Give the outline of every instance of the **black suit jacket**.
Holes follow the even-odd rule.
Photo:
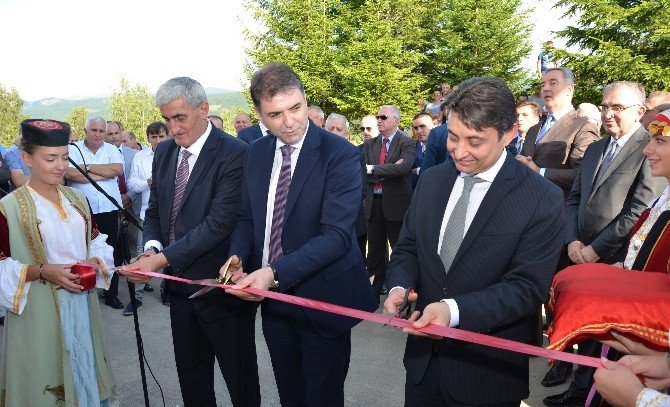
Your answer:
[[[264,136],[263,135],[259,124],[256,124],[249,127],[242,129],[238,132],[238,138],[244,141],[248,144]]]
[[[384,163],[379,163],[382,141],[381,135],[365,141],[364,146],[365,163],[369,165],[375,165],[374,173],[367,176],[367,189],[365,207],[365,219],[369,220],[371,211],[374,187],[378,182],[383,181],[382,196],[382,201],[384,216],[388,221],[402,221],[406,210],[409,205],[412,194],[411,170],[415,157],[416,142],[401,130],[398,130],[391,142]],[[404,161],[400,164],[396,164],[400,159]]]
[[[560,189],[507,154],[504,164],[483,199],[447,274],[438,253],[439,234],[447,203],[458,172],[452,163],[445,163],[429,169],[420,178],[391,259],[387,286],[414,287],[418,293],[417,310],[422,310],[430,303],[453,297],[459,307],[460,329],[477,332],[528,343],[531,333],[527,316],[535,312],[547,298],[561,248],[564,215],[562,193]],[[452,398],[462,404],[497,404],[522,400],[528,396],[528,356],[448,339],[440,341],[409,335],[404,360],[409,380],[419,384],[425,374],[433,351],[437,349],[444,382]]]
[[[426,145],[426,149],[423,160],[421,173],[422,172],[432,167],[451,160],[446,148],[447,137],[448,133],[448,123],[444,123],[430,130]]]
[[[176,242],[168,246],[168,230],[173,198],[178,155],[180,148],[173,139],[167,140],[158,145],[152,167],[154,181],[151,187],[148,207],[145,214],[143,238],[145,243],[150,240],[158,240],[165,246],[163,252],[171,266],[172,273],[191,279],[217,278],[219,269],[227,259],[229,248],[229,237],[234,227],[239,202],[243,161],[247,148],[246,144],[213,126],[190,175],[174,228]],[[194,306],[204,320],[213,320],[227,315],[237,307],[247,307],[249,303],[226,294],[221,290],[213,290],[193,301]],[[189,296],[202,287],[170,282],[168,288],[173,295]]]

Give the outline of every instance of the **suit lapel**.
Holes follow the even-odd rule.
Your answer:
[[[320,138],[319,131],[313,123],[310,123],[309,129],[305,137],[298,159],[291,181],[288,193],[284,219],[288,219],[302,187],[320,156],[320,146],[321,142]]]
[[[515,184],[516,160],[508,153],[503,165],[486,194],[474,217],[455,256],[451,266],[452,271],[459,260],[478,236],[481,230],[504,197]]]
[[[546,135],[542,139],[536,148],[539,149],[545,144],[559,136],[564,134],[565,129],[572,123],[572,112],[573,111],[569,112],[560,119],[548,130]]]
[[[639,148],[642,148],[643,138],[647,131],[641,126],[636,132],[632,134],[630,139],[626,143],[613,160],[602,176],[594,187],[592,193],[594,193],[604,182],[633,152]],[[600,161],[604,158],[601,154]]]
[[[380,153],[381,152],[382,136],[380,135],[378,136],[377,136],[372,144],[372,152],[373,156],[371,161],[369,162],[372,164],[382,164],[384,163],[379,163]]]
[[[398,130],[392,140],[386,155],[385,160],[386,163],[391,162],[395,162],[391,158],[395,153],[398,147],[401,132]],[[380,147],[380,151],[381,153],[381,149]]]
[[[175,143],[171,152],[168,164],[167,175],[166,180],[167,186],[166,190],[168,199],[167,202],[169,203],[164,209],[166,210],[167,218],[165,219],[169,219],[170,214],[174,198],[174,191],[175,187],[176,175],[177,164],[180,147]]]

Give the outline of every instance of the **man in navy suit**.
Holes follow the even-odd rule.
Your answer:
[[[237,134],[238,138],[244,141],[248,144],[250,144],[254,141],[262,137],[267,134],[267,129],[260,121],[259,123],[239,130]]]
[[[273,289],[303,297],[370,311],[376,310],[376,303],[366,274],[362,256],[356,247],[355,220],[361,204],[362,178],[359,152],[351,143],[322,129],[308,119],[306,99],[302,83],[293,70],[285,64],[270,63],[255,73],[251,81],[250,90],[255,112],[272,134],[251,144],[245,161],[238,223],[232,236],[230,253],[235,256],[236,274],[249,273],[227,292],[245,299],[258,301],[263,299],[238,290],[249,286],[264,289]],[[351,350],[350,332],[357,320],[266,299],[262,303],[263,331],[268,347],[282,405],[299,406],[344,406],[344,382],[348,368]]]
[[[147,282],[148,278],[134,274],[132,270],[156,271],[166,266],[169,274],[195,280],[218,277],[218,270],[228,257],[229,245],[239,203],[243,161],[248,145],[216,128],[207,118],[209,108],[204,88],[192,78],[179,77],[169,80],[157,90],[156,102],[173,138],[160,143],[156,149],[151,174],[157,174],[150,188],[150,196],[144,222],[144,253],[121,273],[134,282]],[[255,345],[255,322],[256,308],[253,304],[225,294],[222,290],[213,290],[192,300],[188,297],[199,290],[198,286],[169,281],[167,287],[170,294],[170,315],[177,372],[185,406],[216,406],[213,371],[215,356],[226,382],[233,406],[260,406],[260,394]]]
[[[517,161],[504,149],[516,133],[514,95],[499,78],[483,77],[469,79],[458,86],[449,99],[449,131],[447,149],[453,160],[422,172],[391,260],[387,285],[392,288],[384,305],[387,312],[396,313],[407,289],[414,287],[418,310],[411,316],[416,329],[429,323],[472,331],[527,343],[531,334],[528,318],[547,297],[561,248],[564,216],[562,192],[558,187]],[[528,356],[449,339],[435,338],[410,330],[404,358],[407,375],[405,393],[405,406],[484,405],[517,406],[529,395]]]
[[[426,148],[426,144],[430,131],[435,127],[431,116],[426,113],[419,113],[413,117],[413,129],[417,137],[415,158],[412,170],[412,189],[415,189],[422,169]]]
[[[448,127],[448,123],[444,123],[431,129],[427,140],[422,167],[423,171],[427,170],[427,169],[451,160],[446,148],[447,135]]]

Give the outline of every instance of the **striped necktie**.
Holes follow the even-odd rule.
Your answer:
[[[285,145],[280,148],[282,156],[282,161],[276,189],[269,246],[268,261],[270,263],[283,257],[283,250],[281,244],[281,238],[284,222],[284,218],[288,193],[291,181],[291,156],[296,147]]]
[[[183,196],[189,177],[189,166],[188,159],[193,154],[186,150],[181,151],[182,158],[176,173],[174,194],[170,217],[168,237],[170,246],[176,241],[174,229],[176,218],[179,212],[182,202]]]

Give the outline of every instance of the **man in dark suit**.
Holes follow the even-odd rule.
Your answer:
[[[416,329],[432,323],[524,342],[528,342],[530,330],[527,318],[547,298],[563,238],[563,208],[560,189],[519,162],[504,150],[516,133],[514,95],[499,78],[484,77],[470,79],[460,84],[450,97],[449,134],[447,148],[453,160],[425,171],[419,180],[395,250],[392,256],[388,284],[392,289],[384,305],[387,312],[395,313],[408,288],[414,288],[418,311],[411,318]],[[407,375],[405,393],[405,406],[440,406],[483,405],[516,406],[529,395],[528,376],[528,356],[448,339],[428,338],[423,334],[407,330],[409,334],[404,359]]]
[[[400,112],[396,106],[387,105],[381,107],[377,116],[377,125],[380,133],[378,137],[365,141],[364,153],[367,170],[367,190],[365,204],[366,217],[368,228],[368,250],[367,263],[369,276],[374,278],[373,289],[378,302],[385,279],[388,248],[389,243],[392,251],[396,244],[404,216],[412,196],[411,171],[415,156],[415,141],[399,128]]]
[[[244,141],[248,144],[250,144],[254,141],[261,138],[267,134],[267,128],[260,123],[242,129],[237,133],[238,138]]]
[[[590,145],[586,151],[567,202],[566,213],[566,234],[565,243],[570,260],[574,263],[579,264],[599,262],[613,264],[624,260],[629,234],[640,215],[655,198],[659,197],[667,184],[664,178],[654,178],[643,152],[648,140],[648,132],[639,124],[644,112],[644,90],[641,85],[631,82],[616,82],[606,86],[603,93],[601,116],[604,130],[609,136]],[[562,393],[544,398],[544,404],[551,406],[583,405],[587,397],[594,369],[578,366],[569,389]],[[599,342],[587,340],[579,345],[578,354],[598,357],[600,353]]]
[[[251,80],[250,92],[255,112],[268,127],[272,135],[263,138],[250,145],[245,163],[238,223],[232,236],[230,253],[235,255],[236,274],[250,272],[229,293],[251,300],[262,299],[236,289],[250,286],[265,289],[270,288],[303,297],[370,311],[376,307],[361,255],[357,249],[354,224],[361,201],[361,169],[359,152],[349,142],[322,129],[308,119],[306,99],[302,83],[293,70],[285,64],[269,63],[255,73]],[[263,331],[270,355],[281,403],[286,406],[344,406],[344,382],[348,369],[351,350],[351,328],[359,321],[273,300],[266,300],[262,302]]]
[[[418,113],[413,120],[413,129],[417,137],[415,158],[412,170],[412,188],[414,189],[419,178],[423,163],[426,149],[427,140],[430,132],[434,126],[432,118],[428,113]]]
[[[451,160],[446,148],[448,127],[448,123],[446,122],[430,130],[428,138],[426,142],[426,148],[422,165],[424,171],[436,165],[438,165]]]
[[[134,282],[147,282],[147,278],[133,274],[132,270],[158,270],[166,266],[171,274],[194,280],[218,277],[218,270],[228,257],[230,235],[234,227],[239,203],[243,161],[248,145],[213,126],[206,118],[209,107],[204,89],[198,82],[189,78],[182,77],[169,80],[157,90],[156,102],[173,138],[157,145],[151,174],[158,174],[150,188],[150,198],[144,221],[145,254],[121,272]],[[260,406],[260,395],[255,346],[255,305],[215,290],[193,299],[188,298],[201,287],[170,281],[167,286],[171,299],[170,313],[177,372],[185,406],[216,406],[213,372],[214,357],[218,361],[234,406]]]
[[[559,67],[547,70],[542,79],[542,93],[548,115],[542,124],[537,124],[528,130],[519,160],[541,175],[558,185],[564,192],[565,199],[567,199],[586,148],[592,143],[600,139],[598,127],[584,118],[580,117],[572,105],[572,98],[574,91],[574,76],[571,70],[565,67]]]

